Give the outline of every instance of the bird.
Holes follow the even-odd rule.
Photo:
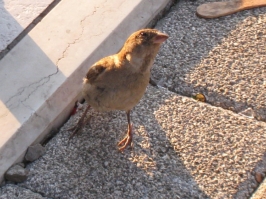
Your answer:
[[[169,36],[167,34],[163,33],[156,29],[142,29],[135,32],[130,35],[119,52],[115,54],[102,58],[90,67],[83,81],[82,95],[88,104],[86,109],[77,123],[71,130],[73,131],[69,138],[70,139],[81,130],[88,121],[84,121],[87,113],[91,107],[95,110],[100,112],[105,111],[120,110],[126,112],[128,126],[125,137],[118,143],[118,149],[122,152],[127,146],[131,145],[133,133],[130,114],[132,109],[138,104],[144,94],[150,79],[151,68],[162,43],[167,40]]]

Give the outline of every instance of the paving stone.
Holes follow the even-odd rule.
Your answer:
[[[28,170],[22,167],[21,165],[17,164],[8,169],[6,173],[5,174],[5,179],[10,181],[13,182],[22,182],[26,180],[28,176]]]
[[[266,7],[263,7],[239,12],[235,14],[215,19],[206,19],[198,18],[195,13],[197,6],[209,2],[218,0],[203,0],[193,1],[181,0],[164,19],[157,24],[156,28],[168,33],[170,37],[165,43],[157,58],[152,72],[154,80],[161,86],[168,88],[170,90],[186,96],[191,96],[197,93],[203,93],[206,97],[208,103],[246,115],[251,118],[254,117],[259,120],[266,121],[266,50],[265,46],[266,40]]]
[[[40,157],[45,153],[45,147],[44,147],[40,144],[36,144],[32,146],[29,146],[28,148],[25,156],[25,160],[29,161],[31,162],[36,160]]]
[[[207,104],[163,90],[159,90],[150,86],[141,102],[132,112],[132,118],[134,126],[134,150],[127,149],[123,154],[119,152],[116,145],[125,134],[127,126],[125,113],[121,112],[97,113],[91,110],[92,118],[90,124],[83,129],[82,133],[68,142],[70,132],[65,131],[76,123],[82,112],[79,112],[68,121],[60,131],[47,145],[47,151],[45,155],[26,167],[30,170],[29,179],[20,185],[39,193],[43,193],[46,197],[59,198],[178,198],[186,199],[199,198],[248,198],[256,188],[252,184],[255,179],[253,170],[264,158],[266,137],[265,133],[266,123],[244,117],[223,109],[211,106]]]

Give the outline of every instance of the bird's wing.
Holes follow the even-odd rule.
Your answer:
[[[95,64],[97,65],[93,65],[89,70],[86,75],[86,80],[87,78],[88,83],[92,83],[95,82],[96,79],[106,70],[107,66],[100,64]]]
[[[117,68],[116,65],[116,64],[114,61],[114,55],[112,55],[104,58],[95,63],[88,71],[86,75],[87,82],[91,84],[96,83],[94,82],[100,80],[100,77],[104,77],[105,81],[109,82],[108,81],[108,79],[112,76],[113,79],[113,75],[111,75],[112,71],[115,71],[112,69]]]

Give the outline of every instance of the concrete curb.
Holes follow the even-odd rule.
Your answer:
[[[0,77],[1,81],[0,90],[0,124],[1,128],[0,133],[0,181],[2,181],[5,171],[12,165],[17,162],[22,160],[28,146],[34,143],[40,142],[51,130],[59,127],[68,118],[69,114],[80,94],[82,78],[88,69],[94,62],[100,58],[117,52],[121,47],[127,37],[133,32],[145,26],[168,5],[175,1],[169,0],[138,0],[134,1],[116,0],[109,1],[103,0],[79,1],[71,0],[65,1],[63,0],[23,39],[0,61]]]
[[[266,180],[265,178],[261,184],[260,184],[258,188],[254,193],[250,199],[262,199],[266,198]]]

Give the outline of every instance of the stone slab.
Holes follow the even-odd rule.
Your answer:
[[[34,19],[40,15],[54,0],[34,0],[36,1],[26,0],[21,1],[19,0],[1,0],[0,3],[0,52],[4,50],[24,29],[32,23]]]
[[[204,19],[197,17],[195,13],[197,6],[207,2],[204,0],[193,1],[187,0],[181,0],[156,27],[156,28],[168,33],[170,37],[164,44],[163,49],[157,57],[157,61],[152,71],[153,77],[158,83],[158,84],[182,95],[191,96],[197,93],[203,93],[206,97],[208,103],[260,120],[266,121],[266,50],[265,46],[266,40],[266,7],[257,8],[236,13],[228,16],[215,19]],[[208,2],[216,1],[218,0],[208,0]]]
[[[42,193],[44,197],[59,198],[177,198],[183,199],[204,198],[235,198],[242,199],[249,198],[258,185],[255,180],[253,174],[257,166],[265,157],[266,146],[265,123],[243,117],[229,111],[196,101],[190,98],[180,96],[165,90],[160,90],[149,86],[145,96],[132,112],[132,120],[134,128],[134,150],[127,149],[123,154],[119,152],[116,145],[124,136],[127,125],[126,114],[122,112],[97,113],[92,110],[87,114],[92,116],[90,124],[85,127],[79,135],[68,141],[70,133],[65,130],[76,124],[78,118],[82,115],[82,110],[75,115],[62,127],[60,131],[46,146],[47,150],[46,154],[35,162],[27,166],[29,170],[29,178],[19,186],[30,189],[35,192]]]
[[[105,0],[84,0],[80,1],[70,0],[63,0],[39,23],[0,61],[0,127],[0,181],[5,171],[13,164],[18,161],[21,161],[28,146],[39,141],[48,133],[59,126],[68,118],[69,114],[80,94],[82,79],[87,70],[94,62],[103,57],[117,52],[121,47],[127,37],[133,32],[145,26],[173,0],[138,0],[134,1],[116,0],[107,1]]]

